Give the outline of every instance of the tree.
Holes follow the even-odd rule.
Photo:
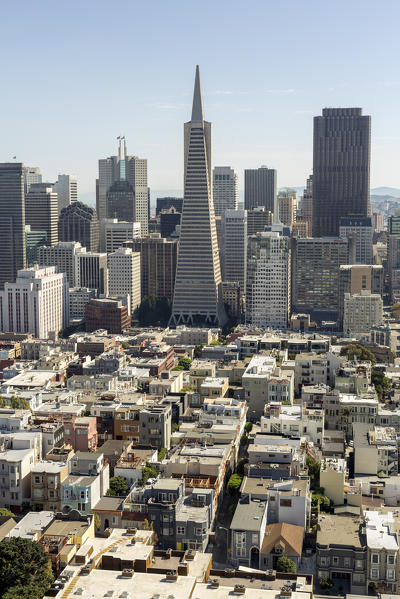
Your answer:
[[[307,456],[306,461],[306,463],[313,488],[314,488],[319,480],[320,468],[320,462],[319,462],[310,456]]]
[[[174,433],[178,431],[179,431],[179,429],[180,425],[177,423],[173,423],[171,428],[171,432]]]
[[[232,474],[228,482],[227,487],[227,491],[229,495],[233,497],[233,496],[238,495],[243,478],[244,477],[236,473]]]
[[[376,359],[373,353],[369,350],[359,344],[349,344],[342,348],[340,352],[340,356],[344,356],[351,360],[364,361],[370,361],[374,366],[376,362]]]
[[[164,459],[167,454],[167,449],[165,448],[163,448],[159,450],[158,455],[158,460],[160,461]]]
[[[148,462],[147,462],[145,467],[142,470],[142,476],[141,483],[142,485],[146,484],[147,480],[150,478],[157,478],[158,474],[157,470]]]
[[[14,537],[9,539],[5,539],[0,542],[0,596],[4,599],[40,599],[44,596],[51,585],[54,578],[51,569],[51,565],[42,545],[36,542],[26,539],[18,537]]]
[[[237,465],[236,472],[241,476],[245,475],[244,474],[244,470],[245,464],[249,463],[248,462],[248,458],[244,458],[240,459]]]
[[[321,588],[322,589],[328,590],[332,588],[334,584],[332,580],[328,577],[324,577],[326,578],[321,578],[319,581],[319,585]]]
[[[186,371],[190,370],[190,366],[192,362],[191,358],[185,357],[184,356],[180,358],[178,364],[182,369]]]
[[[129,491],[129,487],[126,478],[119,476],[115,476],[110,478],[109,485],[110,483],[110,487],[106,493],[107,496],[121,496],[126,497]]]
[[[202,351],[205,344],[199,344],[201,345],[196,345],[194,349],[194,357],[197,358],[201,358],[202,354]]]
[[[391,387],[391,383],[389,378],[385,376],[383,372],[372,368],[371,377],[371,381],[375,388],[377,395],[381,401]]]
[[[101,520],[99,514],[95,512],[92,512],[93,515],[94,525],[96,531],[100,529],[101,525]]]
[[[296,573],[297,569],[296,563],[291,559],[288,557],[283,555],[278,558],[276,566],[276,571],[281,572],[292,573]]]
[[[243,446],[246,446],[248,443],[248,438],[246,434],[243,434],[240,440],[240,444]]]
[[[154,296],[147,296],[149,297],[144,297],[136,311],[135,314],[141,326],[167,326],[171,313],[171,305],[166,297],[158,298]]]
[[[6,508],[0,508],[0,516],[5,517],[3,516],[15,517],[14,513],[13,513],[9,510]]]
[[[253,427],[253,423],[248,421],[247,423],[246,421],[245,427],[245,431],[246,433],[250,433]]]

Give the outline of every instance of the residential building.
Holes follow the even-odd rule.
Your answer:
[[[0,224],[0,237],[2,241],[0,255],[0,290],[4,289],[5,282],[11,283],[15,282],[18,270],[25,268],[26,264],[25,233],[25,205],[24,182],[24,167],[22,163],[0,163],[0,211],[1,215]]]
[[[159,449],[165,448],[169,449],[171,444],[172,409],[170,405],[166,404],[160,405],[155,404],[155,405],[144,408],[139,413],[139,438],[140,444],[158,448]]]
[[[131,325],[131,320],[128,314],[127,307],[123,305],[121,301],[109,298],[103,299],[92,299],[85,305],[85,323],[86,331],[91,332],[101,329],[105,329],[112,334],[120,334]]]
[[[91,451],[96,451],[98,443],[98,437],[96,417],[90,416],[77,416],[77,417],[64,420],[64,443],[71,446],[75,452],[80,451],[86,452]]]
[[[252,210],[261,206],[262,207],[276,215],[277,174],[276,170],[262,166],[257,169],[245,169],[245,187],[244,208],[247,210]]]
[[[251,359],[242,377],[242,385],[244,389],[244,397],[248,404],[249,410],[249,415],[250,419],[255,419],[263,414],[265,405],[268,401],[267,386],[269,379],[273,376],[276,371],[276,358],[269,356],[254,355]]]
[[[226,319],[222,298],[222,286],[214,209],[212,197],[211,140],[211,123],[204,121],[199,67],[197,65],[191,121],[185,124],[184,173],[184,201],[182,215],[171,322],[175,324],[196,324],[198,320],[211,324],[223,325]]]
[[[348,336],[359,335],[365,332],[368,336],[370,329],[374,326],[378,326],[382,324],[383,318],[383,304],[382,297],[378,294],[373,294],[367,290],[361,290],[360,293],[352,295],[345,293],[344,298],[343,321],[343,333]]]
[[[364,474],[369,474],[376,475],[381,472],[385,476],[390,476],[397,475],[399,470],[398,465],[398,436],[394,428],[390,427],[386,427],[372,426],[366,423],[355,423],[353,427],[354,455],[354,471],[355,475]]]
[[[355,245],[355,264],[373,264],[373,258],[372,252],[373,244],[373,230],[371,217],[360,217],[348,216],[339,218],[339,236],[342,238],[346,238],[353,237]]]
[[[367,543],[367,588],[377,591],[386,591],[398,593],[399,576],[398,571],[399,550],[398,529],[398,522],[396,521],[392,512],[383,513],[376,511],[366,510],[364,514]]]
[[[303,546],[304,529],[305,528],[284,522],[276,524],[267,524],[265,534],[260,553],[260,566],[264,569],[276,569],[279,558],[284,556],[292,560],[298,568],[301,561]]]
[[[134,239],[140,238],[141,234],[141,230],[140,223],[138,222],[119,221],[115,218],[108,218],[102,220],[100,223],[100,251],[103,252],[110,253],[115,251],[119,248],[123,246],[124,242]]]
[[[295,361],[295,392],[300,393],[302,386],[307,385],[333,385],[335,378],[335,373],[342,363],[342,359],[334,354],[329,352],[325,354],[316,355],[313,351],[296,354]]]
[[[370,148],[371,120],[369,116],[363,116],[361,108],[324,108],[321,116],[314,117],[313,180],[312,184],[313,204],[313,235],[317,237],[338,235],[340,218],[351,216],[367,217],[369,209],[370,173]]]
[[[73,175],[59,174],[57,181],[53,185],[53,190],[57,193],[58,203],[58,214],[60,214],[63,208],[65,208],[73,203],[78,201],[77,182],[77,178]]]
[[[76,201],[61,210],[58,223],[58,237],[60,241],[67,242],[78,242],[89,251],[93,252],[97,252],[99,248],[99,221],[95,210],[79,201]]]
[[[32,231],[46,231],[46,244],[52,246],[58,242],[58,202],[57,193],[55,193],[51,184],[47,183],[32,183],[29,188],[29,192],[25,195],[25,223],[30,226]]]
[[[213,170],[213,195],[215,216],[223,216],[225,210],[237,210],[238,208],[239,197],[238,186],[238,176],[234,169],[230,167],[220,167],[216,166]]]
[[[263,328],[270,328],[286,330],[290,309],[290,253],[289,238],[275,231],[267,231],[249,237],[247,256],[246,312],[246,320],[251,324]]]
[[[238,282],[240,286],[241,295],[245,295],[247,266],[247,210],[227,209],[222,212],[222,278],[224,282]]]
[[[324,489],[324,494],[337,505],[345,505],[345,485],[348,473],[346,460],[342,458],[326,458],[321,461],[320,476],[320,484]]]
[[[140,261],[141,256],[139,252],[134,252],[129,248],[120,247],[115,252],[108,254],[107,258],[109,278],[108,287],[110,296],[129,296],[129,313],[132,314],[140,304],[141,300],[141,283],[140,276],[141,272]]]
[[[230,558],[233,565],[237,567],[240,565],[260,569],[260,552],[264,538],[267,521],[267,502],[258,500],[252,500],[248,498],[241,498],[238,503],[230,526]]]
[[[68,466],[66,462],[53,462],[46,460],[38,462],[32,467],[31,474],[31,503],[36,511],[48,510],[54,512],[61,512],[61,485],[68,474]]]
[[[78,262],[77,255],[81,252],[82,248],[81,244],[77,242],[60,242],[51,247],[47,247],[43,246],[39,248],[39,266],[43,267],[50,266],[56,266],[59,273],[65,273],[70,287],[78,286],[79,282]]]
[[[69,474],[61,483],[62,488],[61,503],[63,512],[68,514],[71,510],[76,510],[83,515],[89,515],[92,509],[105,494],[109,487],[109,465],[105,463],[104,457],[102,453],[87,452],[77,452],[68,463],[69,470]]]
[[[57,273],[55,267],[40,268],[36,266],[32,268],[18,271],[16,283],[6,283],[4,290],[0,292],[0,331],[31,332],[37,338],[48,339],[51,331],[56,334],[69,324],[69,298],[68,283],[64,273]]]
[[[261,432],[271,434],[280,434],[284,436],[295,438],[306,437],[316,445],[321,446],[322,444],[324,427],[324,410],[309,408],[305,405],[282,405],[282,403],[277,401],[272,401],[265,406],[265,415],[260,418]]]
[[[97,290],[98,293],[108,295],[108,278],[107,253],[91,252],[85,250],[87,249],[83,248],[76,254],[77,266],[77,282],[80,286]]]

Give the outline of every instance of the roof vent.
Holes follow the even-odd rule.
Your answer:
[[[236,584],[234,587],[234,593],[239,594],[245,594],[246,588],[245,586],[240,584]]]

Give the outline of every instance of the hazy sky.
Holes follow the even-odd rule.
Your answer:
[[[237,169],[243,187],[243,169],[264,165],[278,169],[278,185],[302,186],[312,169],[312,118],[326,106],[361,106],[372,118],[372,186],[388,185],[400,187],[400,37],[399,33],[400,7],[398,0],[286,0],[282,2],[267,0],[133,0],[116,2],[99,0],[26,0],[2,4],[0,22],[0,162],[16,157],[27,165],[40,167],[47,180],[53,180],[59,172],[77,174],[81,193],[93,192],[98,158],[115,154],[117,135],[126,135],[129,153],[148,158],[149,183],[153,189],[178,189],[182,187],[183,143],[183,121],[189,120],[195,65],[200,63],[206,116],[213,124],[213,165],[231,165]]]

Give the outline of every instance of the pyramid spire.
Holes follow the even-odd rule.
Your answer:
[[[193,100],[191,122],[203,122],[204,119],[203,114],[203,105],[201,88],[200,75],[199,65],[196,65],[196,70],[194,91]]]

